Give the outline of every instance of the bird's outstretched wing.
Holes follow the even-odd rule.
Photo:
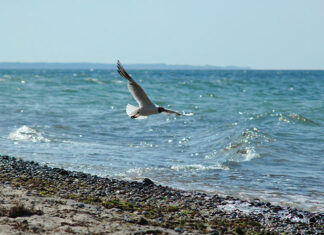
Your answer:
[[[154,105],[150,100],[144,91],[133,79],[125,70],[121,64],[119,60],[117,62],[118,72],[120,75],[128,80],[128,88],[130,92],[139,105],[141,107],[150,105]]]
[[[175,111],[169,110],[164,108],[164,109],[163,113],[172,114],[176,114],[177,116],[181,116],[181,114]]]

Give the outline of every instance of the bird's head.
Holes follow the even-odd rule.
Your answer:
[[[158,113],[164,112],[166,110],[164,108],[159,106],[158,109]]]

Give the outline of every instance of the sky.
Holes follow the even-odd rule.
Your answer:
[[[54,0],[0,0],[0,62],[76,62],[115,63],[118,58],[125,64],[143,63],[148,64],[160,63],[173,64],[205,65],[226,66],[230,65],[241,66],[248,66],[255,69],[324,69],[324,0],[318,0],[200,0]]]

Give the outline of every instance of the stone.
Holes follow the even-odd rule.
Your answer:
[[[143,184],[146,185],[154,185],[154,182],[148,178],[146,178],[143,180]]]

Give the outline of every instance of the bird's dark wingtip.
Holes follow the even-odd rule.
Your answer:
[[[117,65],[118,71],[119,73],[122,69],[122,66],[119,60],[117,60]]]
[[[120,75],[129,80],[132,80],[131,76],[127,73],[121,64],[119,60],[117,60],[117,66],[118,70],[117,70]]]

